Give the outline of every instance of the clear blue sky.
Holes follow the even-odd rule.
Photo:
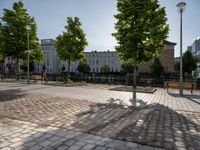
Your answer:
[[[66,24],[66,20],[68,16],[78,16],[82,23],[83,28],[86,33],[86,36],[89,43],[85,51],[89,51],[96,50],[98,51],[113,50],[116,43],[115,38],[111,36],[111,33],[115,32],[114,28],[114,24],[116,21],[113,15],[116,14],[116,0],[24,0],[25,7],[30,15],[35,17],[36,22],[38,27],[38,37],[41,39],[47,38],[51,38],[55,39],[57,35],[62,33]],[[200,0],[182,0],[187,3],[186,9],[183,15],[183,50],[186,50],[187,46],[190,45],[195,38],[200,35]],[[170,28],[170,32],[168,40],[177,43],[175,50],[175,56],[179,56],[179,34],[179,14],[176,8],[176,4],[180,2],[180,0],[159,0],[161,5],[162,6],[166,7],[168,22]],[[3,8],[11,9],[13,2],[18,0],[0,0],[0,16],[4,15],[3,14]]]

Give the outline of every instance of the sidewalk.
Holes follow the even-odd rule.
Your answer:
[[[5,129],[2,126],[13,126],[20,131],[21,125],[16,122],[20,121],[37,125],[37,128],[56,128],[56,130],[62,130],[63,135],[69,131],[76,132],[83,134],[96,136],[102,139],[107,138],[117,141],[123,145],[127,145],[127,143],[135,145],[142,149],[154,149],[151,146],[169,149],[199,149],[200,145],[200,92],[195,90],[193,95],[188,95],[185,97],[180,97],[175,93],[178,91],[171,91],[171,95],[166,92],[166,90],[159,89],[153,94],[138,94],[138,99],[143,103],[143,107],[135,109],[127,106],[125,102],[112,98],[115,96],[119,98],[122,95],[128,98],[132,95],[128,92],[120,92],[98,89],[87,88],[81,87],[61,87],[42,85],[29,85],[25,86],[21,84],[8,83],[0,86],[0,118],[2,133]],[[110,144],[100,145],[92,143],[97,149],[107,149],[111,148]],[[28,135],[24,137],[19,133],[17,137],[23,138],[22,142],[27,141]],[[131,148],[116,146],[121,144],[116,144],[114,149],[131,149]],[[5,134],[3,143],[10,141]],[[84,99],[76,99],[83,94]],[[44,145],[36,142],[39,147]],[[140,144],[149,145],[143,147]],[[80,142],[77,138],[75,142]],[[96,98],[94,101],[91,97]],[[13,143],[6,145],[9,146],[13,144]],[[112,92],[116,92],[114,96]],[[111,98],[106,100],[109,96]],[[132,144],[135,142],[139,144]],[[59,92],[56,94],[53,92]]]

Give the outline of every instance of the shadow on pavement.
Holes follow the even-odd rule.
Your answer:
[[[194,116],[200,114],[189,113],[181,114],[169,108],[159,104],[153,104],[144,106],[137,108],[129,107],[127,108],[123,106],[120,99],[114,100],[112,97],[109,104],[100,104],[92,105],[90,111],[83,113],[77,114],[78,118],[79,118],[77,122],[74,122],[72,126],[80,131],[85,132],[91,134],[99,135],[112,138],[144,144],[170,149],[183,148],[187,148],[191,147],[198,148],[200,147],[200,124]],[[119,104],[114,103],[119,101]]]
[[[19,98],[22,98],[26,96],[25,92],[19,89],[12,89],[10,90],[4,90],[0,91],[0,102],[9,101],[15,100]]]
[[[106,104],[95,103],[91,103],[87,109],[76,110],[79,108],[85,107],[85,101],[71,100],[72,105],[65,103],[68,99],[60,103],[58,98],[54,102],[45,100],[44,103],[47,104],[51,103],[54,105],[49,109],[57,108],[48,113],[47,112],[47,107],[42,101],[38,101],[40,104],[42,112],[34,110],[32,115],[28,116],[33,118],[28,120],[44,127],[53,126],[61,129],[54,130],[54,132],[48,130],[25,139],[24,143],[29,143],[33,142],[38,143],[43,136],[48,135],[46,136],[62,134],[67,138],[67,135],[72,136],[74,132],[102,136],[102,137],[127,141],[134,142],[147,145],[160,147],[168,149],[191,149],[189,148],[199,149],[200,145],[200,132],[199,113],[187,112],[178,113],[172,109],[156,103],[149,105],[144,103],[142,107],[136,108],[130,107],[123,105],[123,101],[119,99],[110,98]],[[51,137],[46,137],[46,142],[43,143],[42,148],[52,149],[62,145],[66,143],[66,138],[57,145],[50,147]],[[78,143],[78,141],[85,136],[75,139]],[[34,114],[39,117],[36,119],[34,118]],[[74,105],[79,105],[79,107],[74,107]],[[26,115],[26,110],[22,115]],[[33,107],[38,103],[36,102],[32,107]],[[20,116],[20,120],[24,119]],[[54,142],[58,140],[54,138]],[[120,147],[113,147],[117,149]]]

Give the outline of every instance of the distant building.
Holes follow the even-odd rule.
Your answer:
[[[111,72],[120,72],[121,70],[121,66],[122,62],[115,51],[111,51],[107,50],[109,51],[103,51],[99,52],[95,51],[89,52],[84,52],[87,60],[87,62],[90,66],[91,72],[98,73],[102,72],[102,68],[104,64],[104,63],[108,63],[110,71]],[[46,65],[46,69],[48,73],[60,73],[64,68],[64,72],[66,72],[68,67],[67,63],[59,59],[56,53],[55,42],[53,39],[45,39],[41,40],[41,47],[43,50],[45,57],[45,61],[39,64],[35,64],[35,71],[36,73],[40,73],[42,69],[42,66]],[[177,44],[167,41],[165,43],[166,45],[164,49],[161,54],[160,59],[162,65],[163,65],[165,72],[174,72],[174,46]],[[149,62],[143,65],[139,66],[139,72],[150,72],[150,66],[152,63],[152,61],[149,61]],[[70,67],[70,72],[78,72],[78,69],[79,61],[75,61],[77,62],[72,63]]]
[[[187,49],[189,51],[192,53],[192,46],[188,46]]]
[[[46,71],[49,73],[57,73],[59,72],[58,67],[58,59],[55,46],[55,40],[51,39],[45,39],[41,40],[41,47],[43,51],[45,58],[44,57],[44,62],[36,64],[35,65],[35,72],[40,73],[42,69],[43,65],[44,66],[46,67]]]
[[[10,57],[6,57],[5,60],[1,60],[0,63],[0,73],[13,74],[17,73],[16,72],[16,60],[9,56]],[[19,65],[20,67],[23,63],[23,61],[21,60],[19,60]],[[23,71],[23,69],[22,71],[19,67],[19,73],[22,73]]]
[[[197,37],[193,42],[191,46],[192,46],[192,53],[198,53],[196,52],[200,51],[200,37]]]
[[[180,57],[175,57],[174,60],[174,64],[180,63]]]
[[[160,61],[162,65],[164,68],[164,72],[169,73],[174,72],[174,48],[176,44],[176,43],[171,42],[167,41],[166,40],[165,45],[166,45],[160,56]],[[152,65],[153,61],[154,60],[147,62],[149,63],[144,64],[139,67],[139,72],[150,72],[150,66]]]

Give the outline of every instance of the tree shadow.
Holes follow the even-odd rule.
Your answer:
[[[111,138],[139,143],[168,149],[187,148],[194,147],[195,149],[200,147],[200,125],[197,117],[200,113],[190,112],[182,112],[182,113],[174,111],[174,110],[164,106],[157,103],[136,108],[130,107],[125,107],[122,105],[121,100],[115,100],[111,98],[110,103],[106,104],[102,104],[92,105],[90,111],[82,113],[77,114],[79,120],[73,123],[72,127],[73,126],[76,130],[87,133]],[[113,101],[121,102],[118,104],[112,102]]]
[[[93,103],[89,105],[89,108],[75,113],[71,112],[63,113],[60,114],[60,118],[54,116],[56,112],[52,112],[51,114],[44,115],[46,119],[44,122],[32,119],[31,121],[35,122],[39,125],[48,129],[51,124],[46,120],[51,119],[50,122],[53,123],[56,128],[53,132],[49,130],[44,130],[44,132],[40,133],[33,137],[26,138],[25,142],[30,144],[33,140],[43,142],[39,140],[44,136],[47,136],[60,134],[63,137],[58,145],[51,145],[50,137],[46,138],[47,140],[43,144],[49,149],[57,147],[63,144],[66,148],[66,138],[74,140],[77,142],[83,139],[87,139],[84,135],[94,137],[93,135],[111,139],[116,139],[124,141],[135,142],[146,145],[154,146],[169,149],[179,149],[183,148],[187,149],[191,148],[198,149],[200,148],[200,132],[199,113],[195,112],[188,112],[184,111],[178,112],[163,105],[156,103],[149,105],[143,102],[143,106],[136,108],[130,106],[124,105],[123,101],[119,99],[110,98],[108,103]],[[69,108],[64,107],[58,111],[64,111]],[[59,141],[57,140],[55,138],[53,142]],[[118,147],[113,147],[117,149],[121,149]],[[69,113],[74,114],[69,116]],[[26,145],[24,149],[26,149],[27,143]]]
[[[19,98],[22,98],[26,96],[26,93],[23,91],[19,89],[12,89],[8,90],[4,90],[0,91],[0,102],[10,101],[15,100]]]

